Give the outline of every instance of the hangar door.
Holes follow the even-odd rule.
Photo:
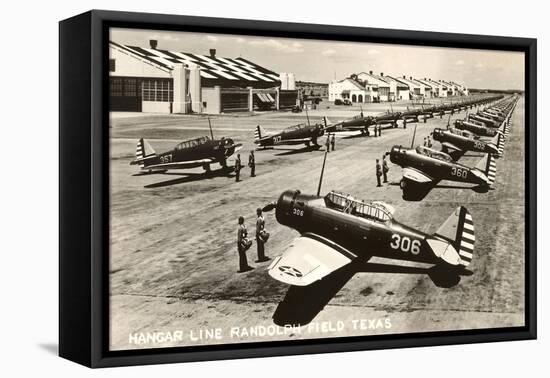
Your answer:
[[[139,78],[125,77],[110,77],[110,111],[127,111],[142,112],[142,100],[141,79]]]

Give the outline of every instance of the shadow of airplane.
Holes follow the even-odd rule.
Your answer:
[[[228,177],[232,177],[233,168],[222,169],[214,170],[208,172],[198,173],[193,173],[187,172],[183,173],[167,172],[162,175],[169,176],[178,176],[178,178],[173,179],[150,184],[143,186],[146,188],[156,188],[169,186],[191,182],[210,179],[224,176]]]
[[[279,326],[292,325],[297,325],[301,326],[309,324],[329,302],[345,285],[356,273],[362,273],[366,272],[375,273],[416,274],[426,274],[437,287],[446,288],[454,287],[460,282],[461,276],[469,276],[474,273],[466,269],[452,270],[439,266],[433,266],[429,268],[411,267],[366,262],[362,260],[355,260],[351,263],[325,277],[321,280],[307,286],[290,286],[283,300],[277,307],[273,316],[274,323]]]
[[[420,201],[424,199],[432,190],[437,189],[467,189],[472,190],[477,193],[486,193],[494,189],[490,187],[478,185],[474,186],[468,185],[453,185],[435,184],[431,183],[433,184],[429,184],[410,186],[407,189],[403,190],[402,198],[407,201]],[[400,182],[392,182],[388,185],[396,186],[400,186]]]
[[[372,136],[370,134],[368,135],[365,133],[358,133],[360,134],[356,134],[345,136],[344,136],[340,139],[348,139],[363,138]]]
[[[286,149],[285,148],[286,152],[282,152],[277,154],[274,155],[276,156],[284,156],[302,153],[310,152],[315,151],[319,151],[323,147],[321,146],[316,146],[315,145],[311,146],[297,149]],[[276,149],[279,150],[281,149]]]

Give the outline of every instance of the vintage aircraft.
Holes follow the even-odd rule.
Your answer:
[[[428,234],[398,222],[393,216],[395,208],[380,201],[366,202],[332,190],[325,197],[320,197],[321,181],[316,195],[305,194],[298,190],[288,190],[282,193],[277,201],[264,206],[264,211],[270,211],[274,209],[276,218],[279,223],[298,231],[301,235],[293,241],[282,255],[274,259],[268,270],[269,275],[274,279],[293,286],[306,286],[311,285],[357,259],[358,262],[367,261],[374,256],[388,258],[396,261],[403,260],[432,264],[447,275],[457,275],[472,262],[475,241],[473,220],[469,212],[463,206],[457,207],[435,233]]]
[[[501,131],[495,128],[490,128],[485,126],[481,123],[470,120],[455,120],[454,125],[455,129],[465,130],[469,131],[479,136],[484,137],[494,137],[497,135],[502,133]]]
[[[376,124],[375,116],[365,116],[362,109],[361,110],[360,114],[349,119],[344,120],[334,123],[330,123],[327,117],[323,117],[324,125],[324,131],[330,133],[334,132],[349,131],[359,131],[363,134],[369,135],[368,127]]]
[[[403,193],[404,199],[414,199],[423,197],[426,193],[440,181],[445,180],[474,184],[480,189],[486,190],[493,184],[496,173],[496,166],[494,157],[490,154],[486,155],[473,169],[469,167],[454,161],[449,154],[422,146],[418,146],[415,148],[404,148],[401,146],[394,146],[389,153],[391,162],[403,168],[403,177],[400,183]]]
[[[210,164],[219,163],[223,168],[227,168],[227,159],[237,151],[242,148],[242,144],[233,142],[233,139],[228,138],[214,139],[211,126],[210,128],[211,138],[205,136],[193,139],[183,141],[175,146],[172,150],[157,154],[148,142],[144,138],[139,139],[136,149],[136,159],[130,162],[130,165],[139,165],[141,172],[152,173],[162,173],[168,170],[179,169],[188,169],[202,166],[206,172],[210,172]]]
[[[331,124],[325,116],[324,119],[324,130],[331,133],[333,132],[348,131],[359,131],[363,134],[369,135],[368,127],[375,125],[390,125],[393,127],[397,127],[397,121],[401,119],[406,120],[402,117],[403,113],[390,111],[381,115],[375,116],[364,116],[362,109],[360,115],[354,117],[350,119],[333,123]],[[410,116],[411,120],[414,117]]]
[[[458,160],[463,154],[469,151],[488,153],[498,156],[500,155],[502,146],[502,135],[498,134],[493,142],[482,141],[469,131],[452,128],[445,129],[435,128],[432,133],[433,139],[440,142],[442,145],[442,151],[450,155],[454,160]]]
[[[407,106],[407,110],[401,113],[401,120],[402,118],[404,124],[411,122],[420,122],[420,117],[422,117],[424,122],[425,124],[427,120],[427,118],[432,118],[433,116],[430,112],[426,112],[422,109],[414,109],[410,110]]]
[[[282,145],[294,145],[305,144],[308,148],[313,144],[314,146],[319,147],[318,138],[324,135],[324,126],[317,124],[313,125],[299,124],[297,125],[291,126],[277,133],[267,133],[259,124],[256,128],[254,134],[254,143],[264,148]]]
[[[502,122],[498,122],[498,121],[491,118],[489,118],[478,113],[479,114],[469,114],[467,118],[467,120],[474,120],[482,123],[486,125],[485,126],[493,128],[498,128]]]

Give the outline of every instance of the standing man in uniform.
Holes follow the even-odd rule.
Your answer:
[[[382,136],[382,129],[380,124],[379,127],[379,136]]]
[[[335,151],[335,134],[333,134],[331,140],[331,145],[332,151]]]
[[[246,251],[249,247],[249,245],[247,246],[248,239],[247,238],[247,230],[244,224],[244,217],[240,216],[238,219],[239,226],[237,232],[237,238],[239,258],[239,273],[245,272],[250,270],[254,268],[249,266],[247,260]]]
[[[254,152],[252,149],[250,152],[248,166],[250,167],[251,171],[251,177],[255,177],[255,159]]]
[[[389,167],[386,158],[386,154],[383,155],[382,164],[383,180],[384,184],[388,182],[387,178],[387,174],[389,170]]]
[[[270,258],[265,256],[265,241],[263,233],[265,232],[265,221],[262,212],[262,208],[257,208],[256,233],[257,250],[258,258],[257,262],[264,262],[270,260]]]
[[[427,144],[428,148],[431,148],[432,146],[432,142],[430,137],[428,134],[427,139]]]
[[[326,145],[326,151],[329,152],[330,152],[330,134],[328,134],[327,137],[325,145]]]
[[[239,182],[240,180],[240,171],[242,168],[241,160],[240,155],[239,153],[235,161],[235,168],[236,178],[236,182]]]
[[[376,159],[376,171],[377,183],[377,187],[381,187],[381,186],[382,167],[379,161],[379,159]]]

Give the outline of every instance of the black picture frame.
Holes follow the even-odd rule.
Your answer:
[[[100,367],[256,357],[457,344],[534,339],[537,333],[536,298],[536,97],[537,39],[396,30],[215,18],[93,10],[60,22],[59,27],[59,85],[60,89],[59,106],[59,186],[60,220],[59,231],[59,356],[90,367]],[[304,340],[136,350],[130,351],[108,351],[109,332],[108,309],[109,304],[108,257],[109,192],[108,93],[108,32],[111,27],[240,34],[316,39],[498,50],[523,51],[525,55],[526,138],[525,227],[525,327],[340,338],[317,340]]]

